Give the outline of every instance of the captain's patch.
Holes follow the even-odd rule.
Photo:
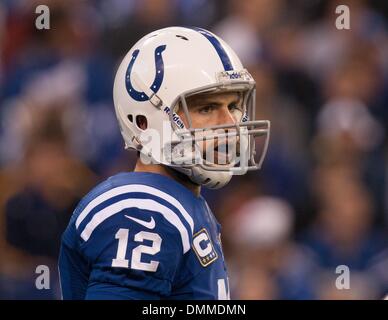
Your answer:
[[[218,258],[217,252],[215,250],[212,242],[206,229],[204,228],[203,228],[193,236],[193,241],[192,246],[202,266],[206,267],[207,266],[213,262]]]

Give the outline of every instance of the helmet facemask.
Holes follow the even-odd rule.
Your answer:
[[[195,171],[201,173],[201,185],[205,176],[219,177],[223,176],[222,181],[228,182],[232,175],[242,175],[248,171],[260,169],[264,160],[268,148],[270,129],[270,122],[265,120],[248,120],[255,119],[255,82],[251,81],[232,81],[204,87],[181,94],[175,101],[169,117],[177,139],[167,146],[165,150],[169,150],[171,155],[168,165],[179,171],[186,173],[195,182],[196,178],[188,173]],[[208,94],[232,91],[242,93],[242,107],[240,119],[236,119],[235,124],[229,124],[197,128],[193,127],[187,99],[198,94]],[[183,114],[187,124],[184,128],[177,125],[176,118],[179,109]],[[220,187],[225,184],[220,182],[215,187]],[[261,150],[256,152],[257,148]]]

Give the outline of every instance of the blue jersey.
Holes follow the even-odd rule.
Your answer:
[[[59,263],[62,294],[64,299],[229,299],[228,278],[221,245],[220,232],[221,228],[204,199],[196,196],[189,190],[170,178],[158,174],[133,172],[115,175],[94,188],[78,205],[63,235]]]

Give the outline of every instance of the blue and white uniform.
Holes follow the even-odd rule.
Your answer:
[[[131,172],[118,174],[106,180],[91,191],[77,206],[66,230],[63,235],[59,263],[62,294],[64,299],[229,299],[229,290],[227,273],[220,240],[220,226],[204,199],[196,196],[182,185],[167,177],[152,173]]]

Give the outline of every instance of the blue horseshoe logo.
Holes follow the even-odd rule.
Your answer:
[[[159,90],[163,80],[164,74],[164,64],[162,56],[162,52],[166,49],[166,45],[161,45],[156,48],[154,53],[155,65],[155,78],[150,88],[155,94]],[[139,48],[133,52],[132,57],[126,72],[126,88],[128,93],[134,100],[139,101],[145,101],[150,100],[146,93],[135,90],[132,85],[130,77],[134,63],[140,51]]]

